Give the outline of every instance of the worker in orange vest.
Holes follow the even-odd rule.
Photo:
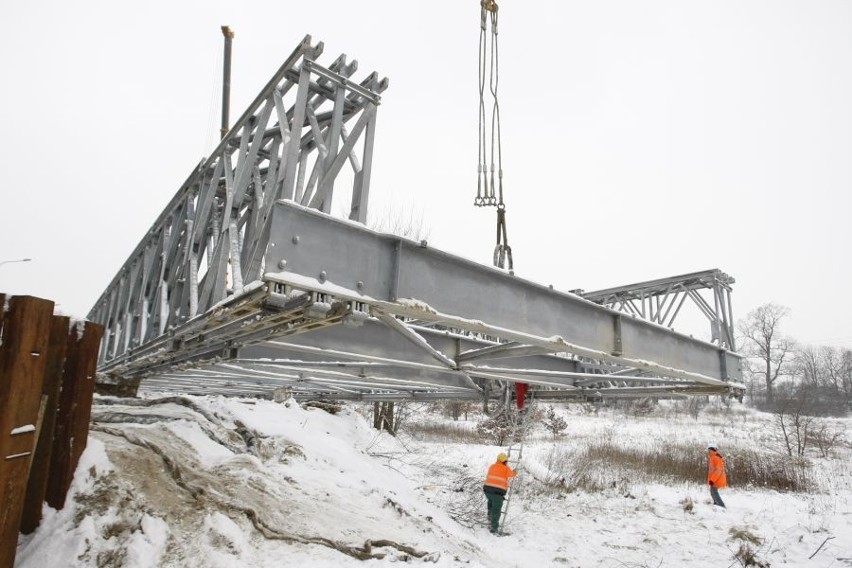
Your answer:
[[[497,461],[493,464],[489,466],[483,489],[487,500],[488,514],[490,523],[490,533],[497,534],[504,499],[509,487],[509,479],[516,476],[516,472],[507,465],[508,457],[506,453],[500,452],[497,457]]]
[[[725,458],[718,452],[715,444],[712,443],[708,445],[708,475],[707,479],[713,504],[724,508],[725,505],[720,496],[717,489],[727,487],[727,482],[725,468]]]

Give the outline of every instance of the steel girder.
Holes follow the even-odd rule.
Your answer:
[[[149,390],[269,396],[276,391],[300,398],[375,400],[504,399],[512,381],[531,383],[538,398],[580,398],[740,393],[740,358],[723,344],[704,343],[655,323],[611,309],[570,293],[563,293],[410,241],[365,229],[376,107],[387,82],[372,74],[357,84],[349,79],[357,66],[341,56],[326,69],[315,63],[323,45],[312,46],[306,37],[213,152],[190,176],[90,312],[89,318],[105,325],[98,380],[136,383]],[[328,216],[338,174],[346,160],[353,166],[350,206],[344,220]]]

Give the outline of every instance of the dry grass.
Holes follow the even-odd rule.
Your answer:
[[[465,444],[478,444],[482,442],[482,437],[476,430],[471,428],[467,423],[448,423],[422,422],[424,423],[409,424],[405,431],[416,440],[422,441]]]
[[[744,568],[754,567],[755,568],[770,568],[769,562],[762,561],[757,556],[757,552],[747,543],[741,543],[738,550],[734,554],[734,559]]]
[[[626,495],[637,482],[666,482],[705,483],[707,471],[706,452],[691,436],[672,436],[668,441],[649,444],[641,439],[620,436],[618,425],[603,423],[593,436],[572,435],[569,419],[569,443],[542,447],[538,460],[545,470],[544,483],[568,492],[579,490],[593,493],[611,489]],[[729,485],[736,487],[753,487],[794,492],[811,492],[818,486],[808,460],[791,458],[772,451],[764,441],[756,445],[740,447],[731,444],[724,452]],[[476,430],[476,422],[469,421],[453,422],[416,421],[408,424],[406,431],[413,438],[420,441],[463,444],[489,443]],[[749,413],[745,409],[735,412],[724,406],[717,407],[703,407],[704,418],[720,424],[706,428],[725,434],[731,423],[741,420],[748,424]],[[632,418],[641,421],[645,418]]]
[[[763,544],[763,539],[746,528],[738,527],[732,527],[729,529],[730,539],[733,540],[738,540],[757,545]]]
[[[706,475],[706,457],[703,452],[697,452],[694,445],[666,444],[650,448],[636,447],[623,448],[610,440],[603,440],[574,451],[554,448],[545,460],[550,473],[548,482],[553,485],[560,486],[569,491],[577,489],[592,492],[608,489],[623,489],[636,480],[661,480],[689,482],[703,482]],[[739,486],[754,486],[784,491],[807,492],[814,486],[809,474],[810,470],[806,462],[774,454],[748,450],[738,451],[727,458],[727,471],[729,484]]]
[[[806,459],[797,458],[771,453],[754,450],[737,451],[733,456],[727,458],[727,468],[730,483],[774,489],[781,491],[808,492],[815,488],[815,484],[812,478],[810,464]]]

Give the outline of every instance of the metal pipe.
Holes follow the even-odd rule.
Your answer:
[[[228,26],[222,26],[221,30],[225,39],[224,42],[224,59],[223,82],[222,107],[222,119],[220,131],[222,140],[229,130],[229,113],[230,91],[231,55],[232,40],[235,34]]]

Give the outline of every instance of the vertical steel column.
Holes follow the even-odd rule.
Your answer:
[[[376,115],[374,112],[367,126],[364,140],[363,159],[360,171],[356,174],[355,185],[353,189],[350,213],[350,219],[366,224],[367,220],[372,161],[376,130]]]
[[[306,62],[312,60],[306,53],[299,74],[297,96],[293,111],[293,115],[290,132],[291,138],[286,147],[284,162],[284,174],[282,195],[284,199],[293,199],[296,185],[296,172],[299,162],[301,147],[300,147],[302,132],[306,117],[306,106],[310,92],[310,70]]]

